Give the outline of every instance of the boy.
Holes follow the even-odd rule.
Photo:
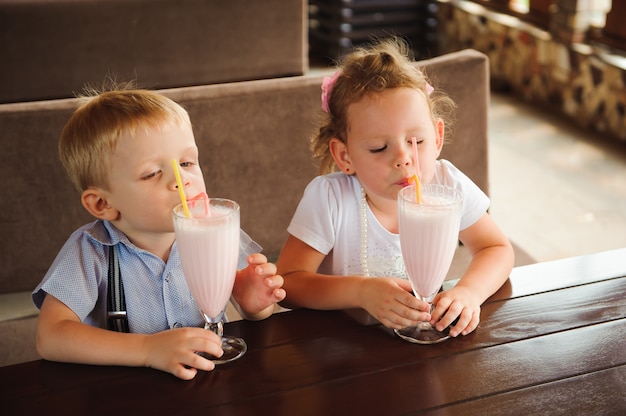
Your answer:
[[[185,282],[175,240],[171,209],[181,201],[170,160],[179,161],[183,187],[188,198],[206,191],[198,159],[198,152],[188,114],[180,105],[155,92],[129,89],[110,91],[86,97],[65,126],[59,144],[60,158],[72,181],[81,193],[81,201],[86,210],[98,220],[75,231],[65,244],[42,281],[33,293],[33,301],[41,310],[37,331],[37,351],[47,360],[105,365],[148,366],[169,372],[182,379],[192,379],[199,370],[211,371],[215,364],[195,352],[202,352],[218,357],[222,354],[221,341],[217,335],[202,328],[203,320]],[[285,297],[282,277],[276,274],[276,268],[260,253],[252,254],[244,248],[242,254],[247,256],[247,267],[238,271],[232,297],[246,319],[262,319],[272,314],[275,304]],[[110,247],[115,247],[124,289],[130,334],[107,330],[107,296]]]

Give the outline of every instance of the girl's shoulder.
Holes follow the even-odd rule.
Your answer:
[[[327,193],[332,193],[338,195],[354,195],[360,192],[360,184],[358,180],[355,176],[347,175],[341,172],[334,172],[332,173],[318,176],[313,179],[307,187],[308,192]]]
[[[471,179],[452,163],[445,159],[440,159],[436,161],[435,177],[435,181],[438,183],[454,187],[460,184],[466,184],[468,181],[471,182]]]

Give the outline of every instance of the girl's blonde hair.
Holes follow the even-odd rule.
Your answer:
[[[423,91],[427,98],[433,119],[442,119],[446,128],[446,138],[451,131],[455,104],[447,95],[436,89],[430,94],[427,76],[415,66],[415,62],[407,43],[397,36],[377,41],[371,45],[357,48],[343,58],[333,85],[327,96],[327,112],[321,122],[319,129],[311,139],[311,146],[314,157],[320,159],[320,175],[336,170],[336,166],[329,149],[329,143],[332,138],[337,138],[346,144],[348,127],[347,112],[349,105],[369,95],[380,93],[387,89],[400,88],[411,88]]]
[[[63,165],[75,187],[81,192],[94,185],[107,190],[111,158],[120,137],[126,134],[133,136],[138,129],[165,128],[171,125],[191,125],[188,113],[178,104],[162,95],[149,90],[133,89],[129,86],[118,86],[117,89],[100,92],[94,89],[86,89],[85,93],[80,97],[82,101],[63,129],[59,144],[59,155]]]

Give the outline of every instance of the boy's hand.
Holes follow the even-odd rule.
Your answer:
[[[450,329],[450,334],[453,338],[459,335],[466,335],[475,330],[480,320],[480,304],[470,290],[464,287],[457,285],[449,290],[439,293],[433,300],[435,307],[432,313],[431,325],[435,325],[437,330],[442,331],[458,318],[458,322]]]
[[[267,258],[263,254],[257,253],[247,257],[248,267],[238,272],[236,278],[233,290],[233,296],[236,302],[239,306],[243,316],[247,319],[256,320],[263,319],[271,315],[274,310],[275,304],[283,300],[287,294],[283,288],[283,280],[282,276],[276,274],[276,265],[267,262]]]
[[[197,354],[197,352],[204,352],[217,358],[222,355],[221,340],[216,334],[203,328],[185,327],[187,328],[177,328],[160,332],[146,336],[144,344],[146,361],[145,366],[168,372],[181,379],[190,380],[194,378],[198,370],[210,371],[215,368],[215,363]]]
[[[187,327],[167,330],[152,334],[122,333],[92,326],[81,322],[77,315],[63,303],[52,295],[46,295],[40,312],[37,330],[37,352],[46,360],[99,365],[145,366],[168,372],[179,378],[187,380],[193,379],[199,370],[209,371],[214,369],[215,363],[195,353],[203,352],[216,358],[223,355],[221,338],[211,331],[200,328]]]
[[[394,329],[398,329],[417,324],[418,322],[430,319],[429,308],[427,303],[420,300],[412,295],[410,283],[406,280],[397,278],[387,277],[382,277],[378,278],[372,277],[363,280],[359,294],[361,306],[369,313],[387,327]]]

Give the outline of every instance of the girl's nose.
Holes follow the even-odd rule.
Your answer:
[[[411,152],[407,150],[403,149],[400,149],[396,157],[396,159],[395,166],[399,168],[400,167],[409,166],[411,163]]]

